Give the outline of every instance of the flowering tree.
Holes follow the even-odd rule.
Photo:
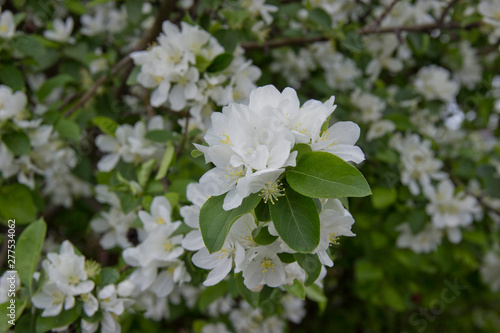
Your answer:
[[[498,296],[500,289],[500,56],[500,0],[270,1],[170,0],[152,1],[0,0],[0,216],[5,232],[1,242],[0,331],[31,332],[241,332],[330,331],[497,331],[500,327]]]

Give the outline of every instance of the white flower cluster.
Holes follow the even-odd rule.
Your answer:
[[[158,107],[165,104],[174,111],[188,109],[196,124],[203,129],[204,124],[214,107],[225,105],[231,102],[240,102],[246,100],[250,91],[256,87],[254,83],[260,76],[260,70],[244,59],[242,49],[237,49],[234,53],[234,58],[227,68],[221,71],[210,73],[206,71],[206,67],[219,55],[224,54],[224,49],[213,36],[198,27],[182,22],[181,28],[166,20],[163,24],[163,32],[158,39],[158,45],[154,45],[145,51],[135,52],[131,54],[135,64],[142,67],[137,79],[143,87],[154,89],[151,98],[151,106]]]
[[[294,279],[305,282],[306,272],[295,262],[286,264],[281,260],[279,254],[294,253],[279,237],[272,222],[258,222],[252,214],[243,215],[232,226],[222,248],[218,251],[211,254],[204,245],[199,228],[199,219],[200,209],[209,197],[202,189],[199,184],[190,184],[187,189],[187,196],[195,205],[182,207],[181,214],[189,226],[195,229],[188,234],[182,242],[182,246],[188,251],[197,251],[192,258],[193,263],[198,267],[210,270],[204,285],[209,286],[217,284],[227,276],[233,268],[235,273],[242,272],[244,283],[249,289],[258,290],[264,286],[275,287],[293,283]],[[350,231],[354,220],[350,214],[337,199],[321,200],[322,208],[320,214],[320,241],[318,247],[312,252],[317,254],[322,264],[330,267],[334,264],[326,252],[331,244],[338,244],[338,236],[356,236]],[[270,234],[276,237],[275,241],[267,245],[260,245],[254,241],[252,233],[258,226],[267,227]],[[325,276],[326,271],[323,267],[317,283]]]
[[[448,176],[441,169],[444,162],[434,157],[434,153],[431,148],[431,142],[428,140],[422,140],[418,134],[409,134],[408,132],[404,138],[399,132],[390,139],[390,146],[400,153],[400,159],[402,164],[401,181],[403,184],[408,186],[413,195],[417,195],[421,192],[418,183],[423,187],[424,191],[432,186],[431,179],[442,180]]]
[[[105,286],[97,287],[92,279],[99,273],[100,268],[98,264],[85,260],[84,256],[76,254],[72,244],[68,241],[63,241],[59,253],[52,252],[47,254],[47,258],[41,263],[45,274],[42,289],[30,299],[35,307],[43,310],[41,317],[55,317],[63,310],[72,309],[75,305],[75,297],[79,297],[83,304],[83,310],[87,316],[92,317],[100,309],[102,313],[101,332],[119,332],[121,328],[116,318],[123,313],[125,308],[133,304],[132,300],[126,297],[131,294],[133,287],[127,280],[117,285],[111,284]],[[88,322],[82,319],[82,332],[89,333],[96,332],[99,326],[99,322]],[[40,273],[36,273],[34,277],[40,281]],[[97,297],[92,293],[96,293]]]
[[[81,16],[80,19],[82,25],[81,32],[83,35],[92,36],[107,32],[114,34],[122,31],[126,26],[128,18],[126,7],[123,4],[118,10],[111,1],[104,4],[93,7],[94,15],[86,14]]]
[[[229,210],[240,206],[243,199],[253,193],[263,192],[266,200],[274,198],[280,191],[276,182],[287,166],[295,166],[297,152],[291,151],[296,143],[308,144],[315,151],[324,151],[329,152],[347,161],[358,163],[364,160],[364,155],[360,148],[354,145],[359,138],[360,130],[358,125],[352,122],[338,122],[321,134],[321,127],[336,108],[333,97],[324,103],[316,100],[310,100],[301,107],[295,90],[287,87],[281,94],[273,85],[258,88],[251,92],[249,105],[232,103],[224,107],[222,113],[213,113],[212,118],[212,126],[205,135],[205,140],[209,146],[194,145],[205,155],[206,163],[213,162],[216,166],[201,177],[200,184],[208,194],[216,196],[226,193],[223,208]]]
[[[187,272],[184,263],[180,258],[185,252],[181,244],[183,240],[183,234],[176,234],[177,228],[181,225],[180,221],[171,221],[171,205],[165,197],[160,196],[153,199],[149,212],[139,211],[138,215],[144,227],[139,232],[139,238],[140,242],[137,246],[128,248],[123,251],[123,258],[126,263],[136,269],[130,274],[126,280],[134,284],[135,290],[131,297],[137,299],[137,304],[147,309],[151,302],[166,305],[168,296],[173,292],[174,288],[190,281],[191,277]],[[149,317],[157,318],[152,312]]]
[[[155,116],[149,120],[147,126],[143,121],[139,121],[133,126],[126,124],[118,126],[113,136],[105,134],[99,135],[96,139],[96,145],[101,151],[107,153],[97,164],[98,169],[103,172],[108,172],[114,169],[120,160],[129,163],[138,164],[152,158],[160,158],[166,145],[149,140],[145,136],[148,131],[165,129],[165,122],[161,116]]]
[[[26,110],[27,100],[26,95],[20,91],[13,93],[9,87],[0,85],[0,122],[2,127],[10,120],[18,131],[26,135],[29,139],[30,150],[26,153],[16,156],[9,148],[5,141],[0,143],[0,172],[5,179],[17,175],[17,181],[33,190],[35,186],[35,175],[44,176],[45,182],[43,193],[51,197],[53,203],[71,207],[73,196],[90,196],[90,186],[72,174],[71,170],[76,166],[77,160],[74,150],[61,140],[58,134],[51,125],[42,124],[42,118],[32,118],[31,113]]]
[[[421,94],[428,100],[440,100],[444,102],[454,102],[458,93],[460,87],[459,84],[451,79],[449,71],[441,67],[434,65],[429,65],[431,66],[422,67],[417,74],[414,81],[414,85],[417,92]]]
[[[137,217],[137,214],[133,211],[125,214],[122,210],[118,196],[113,192],[109,192],[108,186],[104,185],[97,185],[95,188],[96,196],[96,200],[103,204],[107,204],[110,205],[110,210],[101,212],[99,216],[93,219],[90,223],[90,225],[93,231],[99,234],[103,234],[100,240],[100,245],[105,249],[110,249],[117,246],[124,249],[132,246],[127,236],[130,227]],[[139,183],[135,185],[139,188]]]

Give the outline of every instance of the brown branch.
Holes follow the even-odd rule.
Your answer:
[[[446,16],[451,9],[459,0],[450,0],[447,6],[443,11],[441,15],[437,21],[438,25],[439,24],[443,23],[446,17]]]
[[[363,36],[364,35],[381,34],[394,33],[398,34],[402,32],[424,32],[436,29],[447,30],[453,30],[462,29],[467,30],[481,26],[481,22],[477,22],[464,26],[463,26],[458,22],[443,23],[445,24],[432,23],[408,26],[386,27],[379,27],[372,30],[359,30],[358,33]],[[325,41],[329,40],[329,38],[322,36],[313,36],[309,37],[296,37],[272,40],[262,43],[256,42],[254,41],[244,42],[239,45],[246,50],[263,49],[274,48],[286,46],[301,46],[316,42]]]
[[[170,15],[175,9],[176,0],[163,0],[159,8],[154,22],[152,26],[145,36],[140,40],[131,52],[142,50],[146,48],[148,44],[155,40],[158,35],[161,31],[163,22],[168,19]],[[132,68],[130,55],[127,55],[114,65],[108,74],[102,76],[96,81],[94,83],[86,93],[82,96],[65,112],[64,116],[68,117],[72,114],[88,101],[95,93],[102,84],[115,75],[123,68],[129,67],[129,72]],[[64,109],[64,106],[59,109]]]
[[[377,28],[380,26],[382,22],[387,16],[391,11],[398,1],[399,0],[393,0],[384,10],[381,15],[377,18],[376,17],[375,22],[366,27],[361,29],[362,31],[365,30],[372,30]]]
[[[262,43],[254,41],[244,42],[239,45],[245,50],[248,50],[274,48],[285,46],[299,46],[311,43],[323,41],[327,41],[329,39],[324,36],[314,36],[310,37],[296,37],[280,39],[272,40]]]

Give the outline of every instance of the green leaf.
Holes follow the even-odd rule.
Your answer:
[[[298,153],[296,159],[296,161],[299,161],[302,157],[308,153],[312,152],[312,147],[311,149],[310,145],[301,143],[302,144],[297,144],[293,147],[292,152],[295,151],[299,152]]]
[[[271,235],[268,230],[268,227],[261,227],[254,229],[252,232],[252,236],[254,240],[257,244],[263,245],[267,245],[272,243],[279,237]]]
[[[80,140],[81,134],[81,132],[80,128],[77,123],[72,120],[67,118],[62,117],[58,119],[58,120],[55,124],[54,128],[59,134],[62,138],[69,140],[77,144]]]
[[[255,209],[255,214],[258,221],[262,222],[266,222],[271,220],[270,211],[269,213],[269,208],[268,204],[261,200]]]
[[[113,136],[118,126],[118,125],[113,119],[103,116],[99,116],[93,119],[93,123],[104,133]]]
[[[3,216],[3,221],[7,221],[8,218],[16,221],[16,224],[24,224],[32,222],[36,219],[37,211],[36,206],[33,200],[31,191],[27,186],[15,183],[10,185],[4,186],[0,188],[0,215]]]
[[[80,1],[76,0],[65,0],[65,3],[64,3],[67,9],[72,13],[80,16],[86,14],[86,9],[85,7]]]
[[[31,150],[30,140],[28,136],[23,132],[12,132],[2,136],[2,140],[8,148],[15,156],[19,156],[29,154]]]
[[[43,102],[50,94],[55,88],[62,87],[68,83],[69,83],[74,81],[73,77],[67,74],[62,74],[51,78],[45,81],[41,86],[37,92],[37,97],[39,101]]]
[[[227,53],[228,52],[233,52],[240,41],[240,35],[237,31],[231,30],[217,30],[213,35],[225,49]]]
[[[414,54],[419,56],[424,54],[427,49],[429,46],[430,42],[430,38],[428,34],[425,34],[417,32],[409,32],[407,38],[408,43]]]
[[[288,182],[294,190],[308,197],[321,198],[362,197],[371,194],[370,187],[361,173],[356,168],[335,155],[325,152],[312,152],[307,154],[298,162],[296,167],[287,171],[286,176]]]
[[[303,300],[305,299],[305,294],[306,290],[303,284],[299,280],[295,279],[294,280],[292,285],[284,285],[285,290],[289,293]]]
[[[319,303],[326,303],[327,299],[322,288],[317,285],[314,284],[306,288],[305,292],[307,297],[312,300]]]
[[[47,227],[43,219],[39,219],[28,226],[19,237],[17,241],[17,247],[16,268],[22,284],[28,286],[28,290],[32,295],[32,286],[33,274],[36,269],[46,234]]]
[[[284,252],[280,253],[278,253],[278,256],[282,262],[287,264],[295,262],[296,260],[293,254]]]
[[[172,141],[168,141],[166,147],[157,175],[156,174],[155,180],[159,180],[164,178],[167,174],[168,169],[174,157],[175,151]]]
[[[74,307],[68,310],[64,310],[58,315],[54,317],[38,317],[36,323],[36,333],[43,333],[49,331],[54,328],[64,327],[69,325],[76,321],[81,314],[82,306],[80,302],[77,302]]]
[[[349,205],[348,198],[343,197],[339,197],[341,198],[338,198],[346,209],[349,210]]]
[[[213,196],[208,199],[202,207],[200,211],[200,228],[205,245],[210,253],[216,252],[220,250],[232,225],[236,219],[252,211],[257,205],[260,202],[261,198],[258,194],[252,194],[243,200],[242,204],[238,207],[234,209],[226,211],[222,207],[225,198],[225,194],[218,196]]]
[[[100,276],[101,274],[101,279],[100,286],[103,287],[108,285],[117,283],[120,277],[120,274],[117,269],[110,267],[104,267],[101,271]]]
[[[320,235],[320,226],[319,215],[313,199],[301,195],[290,188],[286,188],[284,197],[280,197],[274,204],[269,206],[271,216],[275,227],[279,235],[288,246],[297,252],[304,253],[312,252],[316,248],[319,243]]]
[[[342,41],[342,46],[354,53],[358,53],[364,50],[365,46],[361,37],[358,33],[351,31],[346,34],[346,39]]]
[[[141,187],[144,188],[148,181],[151,174],[151,173],[156,165],[156,159],[151,159],[141,164],[141,166],[136,170],[138,182]]]
[[[20,90],[24,90],[25,86],[24,79],[22,73],[15,67],[11,65],[5,65],[0,65],[0,82],[5,85],[10,87],[13,91]]]
[[[373,195],[371,196],[371,200],[374,208],[381,209],[391,206],[396,200],[397,198],[397,193],[395,189],[393,188],[388,188],[378,187],[373,189]]]
[[[135,24],[139,23],[141,19],[142,15],[142,1],[134,0],[126,0],[125,5],[127,10],[127,14],[130,21]]]
[[[326,29],[330,29],[332,25],[331,16],[322,9],[317,7],[309,11],[308,19],[311,23],[316,24]]]
[[[406,218],[411,230],[413,234],[415,234],[423,230],[425,226],[430,220],[424,209],[415,209],[410,212],[405,218]]]
[[[296,253],[294,256],[299,266],[303,268],[306,272],[306,277],[305,286],[310,286],[316,281],[319,276],[321,272],[322,265],[319,259],[317,254],[307,254]]]
[[[196,55],[196,60],[195,58],[196,63],[195,66],[198,70],[199,72],[203,72],[209,67],[212,62],[211,60],[207,59],[201,55]]]
[[[226,281],[222,281],[214,286],[210,286],[204,289],[201,293],[198,300],[198,307],[201,312],[205,312],[209,305],[216,300],[221,297],[227,292],[228,288],[228,284]]]
[[[259,293],[253,292],[246,287],[244,283],[244,280],[241,273],[237,273],[239,274],[235,274],[235,278],[236,284],[238,290],[241,295],[250,306],[255,309],[258,307],[259,301]]]
[[[166,130],[151,130],[153,131],[149,131],[145,134],[145,138],[155,142],[164,143],[168,141],[173,139],[173,136],[171,132]]]
[[[40,57],[44,54],[46,50],[40,41],[35,37],[31,35],[22,34],[15,37],[11,40],[12,46],[15,49],[26,56],[35,58]]]
[[[197,158],[197,157],[205,155],[202,152],[197,149],[195,149],[191,151],[191,155],[193,158]]]
[[[130,194],[127,193],[123,194],[119,194],[120,204],[124,213],[127,214],[132,211],[140,204],[140,200]]]
[[[127,79],[126,84],[130,86],[137,84],[137,76],[139,73],[141,69],[141,67],[139,66],[135,66],[129,75]]]
[[[0,323],[0,333],[4,333],[8,331],[8,330],[12,325],[8,322],[14,319],[15,324],[15,328],[18,328],[19,324],[19,319],[21,315],[22,315],[27,304],[27,299],[20,299],[17,297],[14,298],[15,302],[15,319],[10,317],[10,310],[7,306],[11,306],[10,300],[0,305],[0,315],[3,319]],[[23,333],[25,332],[27,331],[23,331]]]
[[[233,54],[229,53],[223,53],[219,55],[218,55],[208,67],[206,71],[210,73],[213,73],[222,71],[228,67],[230,65],[234,58]]]

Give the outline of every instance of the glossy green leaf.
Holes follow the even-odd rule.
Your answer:
[[[1,139],[12,153],[16,156],[19,156],[29,154],[31,150],[31,146],[29,137],[23,132],[12,132],[2,136]]]
[[[322,265],[319,259],[317,254],[306,254],[296,253],[294,255],[300,267],[302,267],[306,272],[306,277],[305,286],[309,286],[315,282],[319,276],[321,272]]]
[[[37,208],[33,200],[32,194],[29,188],[24,185],[15,183],[10,185],[0,187],[0,214],[3,218],[4,223],[6,223],[8,219],[12,219],[16,221],[16,224],[24,224],[32,222],[36,219],[37,212]]]
[[[316,198],[362,197],[371,194],[370,187],[361,173],[356,168],[335,155],[325,152],[312,152],[307,154],[298,162],[296,167],[287,171],[286,175],[289,185],[296,191],[306,196]]]
[[[207,72],[212,73],[223,71],[225,69],[229,66],[234,58],[233,54],[229,53],[222,53],[215,58],[210,65],[206,70]]]
[[[29,293],[32,294],[32,287],[33,273],[35,272],[45,238],[47,227],[43,219],[39,219],[28,226],[19,237],[17,241],[16,262],[16,269],[22,284],[28,286]]]
[[[213,196],[208,199],[202,207],[200,211],[200,228],[204,242],[209,252],[212,253],[220,250],[232,225],[236,220],[238,218],[252,211],[257,205],[260,202],[261,198],[258,194],[252,194],[243,200],[242,204],[238,207],[234,209],[226,211],[222,207],[225,198],[225,194],[218,196]]]
[[[118,124],[113,119],[103,116],[100,116],[96,117],[92,120],[95,125],[104,133],[113,136],[118,126]]]
[[[267,245],[273,243],[278,237],[270,234],[267,227],[257,227],[259,228],[255,228],[252,232],[252,236],[254,240],[257,244],[263,245]]]
[[[319,243],[320,233],[320,226],[319,215],[313,199],[304,196],[296,192],[290,188],[285,188],[285,197],[281,197],[275,203],[269,206],[271,216],[275,227],[279,235],[288,246],[294,250],[301,253],[307,253],[313,251]]]

